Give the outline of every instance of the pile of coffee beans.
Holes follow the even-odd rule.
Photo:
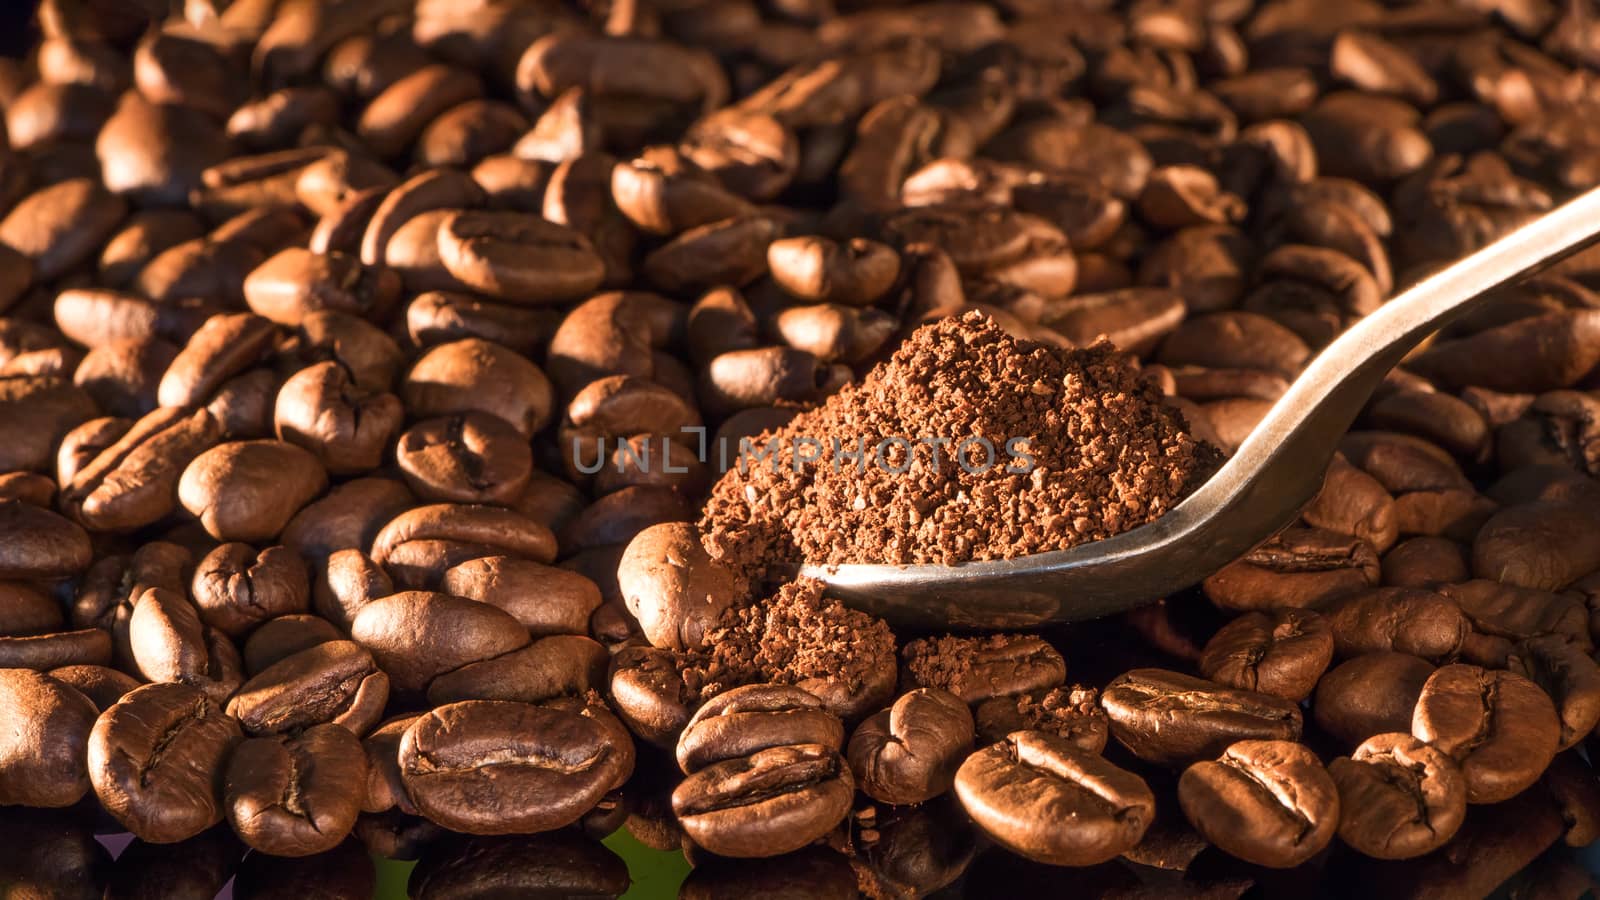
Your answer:
[[[1143,371],[1148,396],[1181,412],[1192,434],[1230,453],[1316,352],[1403,287],[1600,181],[1600,28],[1588,0],[1009,0],[920,3],[787,0],[41,0],[35,51],[0,68],[0,895],[37,897],[210,897],[232,878],[235,897],[371,897],[375,855],[412,860],[415,898],[620,896],[628,868],[598,840],[619,830],[693,863],[682,897],[1362,896],[1578,898],[1593,886],[1568,849],[1600,840],[1600,782],[1589,762],[1600,708],[1600,250],[1516,285],[1410,357],[1367,407],[1299,522],[1194,588],[1113,620],[985,636],[915,633],[845,608],[816,586],[724,566],[701,541],[720,448],[783,426],[887,360],[919,327],[986,329]],[[993,536],[1028,527],[1030,510],[993,496]],[[135,835],[114,862],[92,835]]]

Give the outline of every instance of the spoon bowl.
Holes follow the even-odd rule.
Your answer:
[[[1340,335],[1312,360],[1234,454],[1207,482],[1160,519],[1114,537],[1065,550],[1005,560],[971,562],[952,566],[859,564],[801,567],[801,574],[825,581],[830,593],[851,605],[903,625],[942,628],[997,629],[1086,620],[1135,608],[1200,582],[1295,521],[1304,505],[1316,496],[1339,441],[1391,369],[1429,335],[1482,302],[1495,289],[1543,270],[1600,239],[1600,191],[1597,187],[1414,285]]]

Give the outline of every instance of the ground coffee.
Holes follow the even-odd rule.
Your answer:
[[[1172,508],[1213,470],[1220,453],[1189,434],[1182,414],[1162,402],[1161,391],[1104,341],[1086,349],[1064,349],[1013,337],[979,312],[919,328],[884,364],[787,425],[746,442],[739,458],[712,491],[702,523],[709,552],[746,571],[797,559],[815,563],[953,563],[1023,556],[1100,540],[1148,523]]]

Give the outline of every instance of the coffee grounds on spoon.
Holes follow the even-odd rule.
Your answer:
[[[1086,349],[1065,349],[1012,337],[979,312],[924,325],[888,360],[780,430],[760,436],[712,490],[701,525],[708,551],[741,571],[761,575],[787,563],[954,563],[1011,558],[1067,548],[1113,536],[1158,519],[1209,476],[1221,458],[1218,450],[1190,435],[1181,413],[1164,403],[1158,387],[1104,341]]]

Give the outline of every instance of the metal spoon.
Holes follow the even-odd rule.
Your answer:
[[[1338,442],[1389,371],[1423,339],[1482,300],[1488,292],[1552,265],[1600,239],[1600,191],[1597,187],[1411,287],[1342,334],[1314,358],[1226,464],[1199,489],[1157,521],[1114,537],[1066,550],[1004,560],[954,565],[850,565],[802,568],[801,573],[824,580],[839,599],[898,623],[933,627],[998,628],[1085,620],[1130,609],[1196,584],[1294,521],[1302,507],[1317,494]]]

